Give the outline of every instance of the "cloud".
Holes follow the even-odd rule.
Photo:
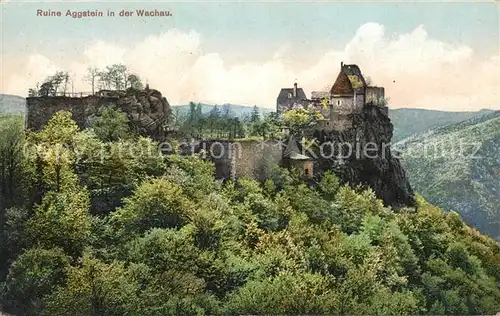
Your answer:
[[[422,24],[410,32],[389,37],[384,26],[376,23],[367,23],[360,26],[354,36],[343,49],[318,52],[321,57],[315,60],[305,60],[297,64],[292,43],[284,43],[267,61],[253,60],[250,51],[248,61],[232,64],[226,61],[223,51],[216,53],[204,51],[202,35],[195,31],[184,32],[173,29],[157,35],[152,35],[128,47],[118,45],[100,40],[87,45],[83,53],[67,63],[56,61],[40,55],[32,55],[23,63],[24,67],[4,70],[3,91],[10,93],[23,94],[38,81],[58,69],[68,69],[78,77],[82,77],[88,66],[102,67],[114,63],[125,63],[132,71],[137,73],[153,87],[162,91],[172,104],[186,103],[190,101],[217,103],[232,103],[273,107],[279,90],[283,87],[290,87],[295,79],[305,89],[307,94],[314,90],[319,90],[332,85],[338,73],[341,61],[358,64],[366,76],[370,76],[376,85],[385,86],[392,107],[418,107],[449,110],[468,110],[488,107],[499,108],[500,56],[493,56],[487,60],[480,60],[470,47],[438,40],[429,35]],[[78,80],[74,88],[79,91],[89,91],[89,86]]]

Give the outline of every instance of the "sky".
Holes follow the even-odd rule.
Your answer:
[[[1,1],[1,60],[0,93],[26,96],[28,90],[58,70],[66,70],[75,77],[73,89],[77,92],[90,92],[92,87],[82,79],[89,66],[102,68],[113,63],[122,63],[165,96],[171,104],[185,104],[191,101],[215,104],[229,103],[274,108],[279,89],[291,87],[295,81],[309,96],[312,91],[329,89],[338,75],[341,62],[358,64],[365,77],[370,77],[374,84],[385,87],[391,108],[421,108],[453,111],[476,110],[485,108],[500,109],[500,2],[337,2],[333,1],[285,2],[163,2],[159,1],[113,2],[72,1],[60,2]],[[67,11],[101,11],[105,16],[75,19],[66,16]],[[138,17],[136,9],[171,11],[172,17]],[[37,16],[37,10],[61,11],[62,17]],[[135,12],[129,17],[119,17],[122,10]],[[108,11],[116,12],[114,17],[107,16]]]

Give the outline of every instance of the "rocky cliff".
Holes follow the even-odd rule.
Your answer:
[[[56,112],[64,110],[69,111],[73,114],[73,118],[82,129],[88,127],[90,123],[102,107],[111,107],[119,109],[125,113],[129,119],[133,128],[138,134],[151,137],[155,139],[162,139],[164,135],[163,128],[164,124],[171,113],[171,109],[167,100],[159,91],[152,89],[139,90],[133,89],[128,89],[125,91],[113,91],[109,90],[99,91],[96,95],[92,95],[84,97],[67,97],[63,96],[49,97],[31,97],[26,99],[27,105],[27,111],[26,128],[33,130],[40,130]]]
[[[411,206],[415,204],[414,193],[406,176],[405,171],[400,162],[391,151],[390,145],[393,133],[393,126],[389,118],[380,108],[366,105],[361,113],[350,115],[354,127],[344,131],[318,131],[313,134],[318,141],[318,145],[313,150],[318,157],[315,161],[315,174],[321,175],[325,170],[334,170],[345,183],[369,185],[379,198],[383,200],[385,204],[395,207]]]
[[[163,127],[168,118],[171,114],[171,108],[167,100],[159,91],[152,89],[139,90],[133,89],[129,89],[126,91],[111,91],[106,94],[109,95],[116,95],[118,98],[116,102],[116,107],[126,113],[133,126],[137,133],[144,136],[148,136],[154,139],[162,139],[164,136],[164,132]]]

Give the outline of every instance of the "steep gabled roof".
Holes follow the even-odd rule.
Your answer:
[[[335,82],[330,91],[331,94],[340,95],[350,95],[354,94],[354,90],[358,94],[364,92],[364,89],[367,85],[359,67],[355,64],[347,65],[341,64],[341,69],[337,78]]]
[[[360,69],[357,65],[353,64],[349,65],[343,65],[342,67],[344,72],[349,78],[352,84],[354,89],[361,88],[357,86],[355,85],[361,85],[362,87],[366,87],[367,85],[365,80],[362,74]]]
[[[354,91],[350,80],[346,73],[341,70],[335,82],[330,90],[330,94],[335,95],[353,95]]]

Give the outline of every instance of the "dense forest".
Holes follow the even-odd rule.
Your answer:
[[[494,314],[500,311],[500,244],[465,225],[457,213],[446,213],[418,197],[418,207],[394,210],[383,205],[369,188],[344,186],[332,172],[326,172],[318,183],[305,182],[293,171],[269,164],[265,183],[250,179],[222,182],[214,179],[214,164],[195,156],[161,155],[154,141],[136,135],[129,129],[126,117],[119,113],[108,113],[93,121],[90,129],[80,131],[68,112],[58,112],[41,132],[24,132],[22,117],[0,116],[0,309],[14,315],[151,315],[318,314]]]

